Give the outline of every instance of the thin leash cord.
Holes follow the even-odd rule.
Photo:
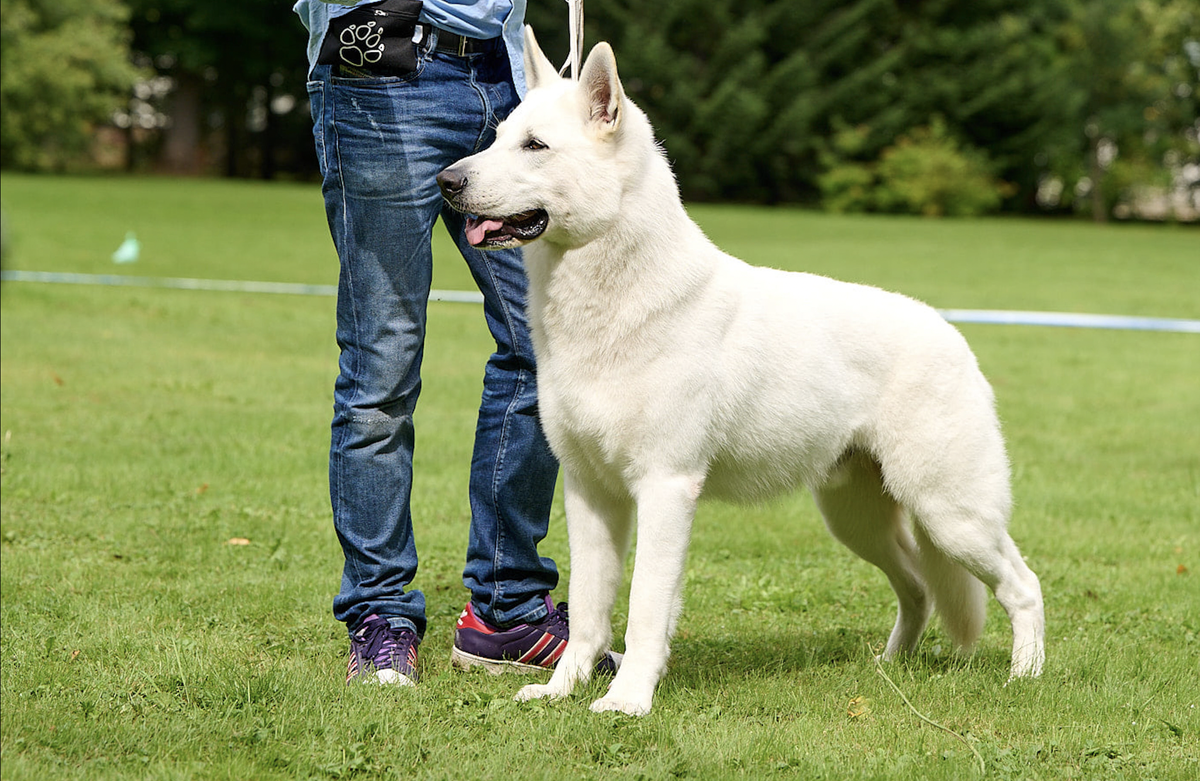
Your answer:
[[[569,11],[569,19],[570,53],[568,61],[559,69],[559,76],[564,75],[569,65],[572,80],[578,81],[579,77],[584,34],[583,19],[583,0],[566,0]]]
[[[885,672],[877,656],[874,659],[876,671],[891,687],[898,695],[911,712],[917,716],[920,720],[932,726],[949,734],[964,744],[971,751],[978,763],[981,776],[986,776],[986,766],[983,758],[977,749],[963,736],[923,714],[915,708],[904,693]]]

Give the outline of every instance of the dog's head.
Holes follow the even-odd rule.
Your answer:
[[[495,142],[486,150],[457,162],[436,177],[444,197],[454,209],[467,214],[466,237],[474,247],[489,249],[519,246],[539,238],[569,247],[587,243],[616,219],[625,183],[636,176],[640,155],[626,137],[640,129],[649,135],[650,131],[643,114],[627,100],[617,73],[613,50],[604,42],[594,47],[583,65],[578,82],[561,78],[539,47],[530,27],[525,28],[526,77],[531,90],[524,101],[497,129]]]

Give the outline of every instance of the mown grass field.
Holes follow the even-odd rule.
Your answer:
[[[418,435],[414,513],[430,615],[420,688],[402,691],[343,686],[345,633],[329,614],[342,560],[328,516],[325,462],[336,354],[330,298],[5,282],[0,292],[2,484],[0,595],[0,777],[7,779],[687,778],[972,779],[1033,779],[1192,779],[1200,776],[1200,339],[1197,335],[976,325],[961,326],[994,384],[1011,451],[1017,505],[1011,531],[1044,584],[1049,632],[1044,677],[1006,686],[1009,628],[994,600],[980,651],[968,660],[948,655],[935,625],[917,655],[884,668],[916,709],[961,737],[930,727],[908,708],[872,662],[895,618],[885,578],[830,539],[806,494],[751,508],[705,504],[696,522],[681,629],[652,714],[641,720],[587,711],[601,684],[560,703],[514,704],[519,678],[455,674],[448,665],[453,622],[467,595],[460,578],[468,519],[466,481],[482,363],[490,349],[480,310],[472,305],[432,303]],[[932,221],[706,205],[693,213],[717,243],[755,263],[810,270],[899,290],[946,308],[1028,309],[1200,318],[1200,232],[1183,228],[1002,220]],[[337,274],[317,187],[204,181],[5,177],[1,197],[9,249],[4,268],[332,284]],[[469,277],[441,238],[434,286],[468,290]],[[570,571],[560,502],[544,550]],[[117,267],[108,258],[130,229],[143,243],[139,262]]]

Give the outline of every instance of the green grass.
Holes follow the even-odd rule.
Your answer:
[[[466,479],[482,363],[490,349],[480,310],[470,305],[432,304],[413,509],[431,618],[419,689],[383,691],[342,685],[345,633],[330,615],[341,555],[328,518],[325,461],[335,360],[332,298],[6,283],[0,292],[2,483],[0,595],[0,775],[3,779],[688,778],[971,779],[979,776],[974,753],[961,741],[918,720],[877,672],[872,660],[894,618],[891,592],[881,575],[830,540],[805,494],[754,508],[702,506],[689,559],[685,613],[653,714],[640,721],[586,710],[599,685],[559,703],[513,703],[519,679],[454,674],[447,663],[454,618],[467,596],[460,579],[467,524]],[[1200,336],[976,325],[962,327],[996,388],[1013,460],[1017,506],[1011,530],[1044,585],[1050,630],[1044,678],[1005,687],[1009,631],[994,600],[980,652],[966,660],[943,654],[944,636],[935,625],[915,657],[887,666],[888,674],[919,711],[967,739],[995,779],[1191,779],[1200,775],[1200,618],[1200,393]],[[1200,318],[1200,236],[1185,229],[1007,220],[953,221],[828,216],[789,210],[701,207],[694,213],[717,243],[750,260],[876,283],[949,307],[1037,309]],[[3,213],[12,247],[5,268],[332,283],[337,272],[316,186],[161,180],[31,178],[3,176]],[[467,289],[470,279],[440,238],[436,286]],[[129,229],[144,243],[139,263],[115,267],[108,258]],[[544,550],[570,572],[560,503]]]

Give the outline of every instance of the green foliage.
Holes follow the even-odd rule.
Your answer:
[[[628,0],[588,8],[589,38],[613,42],[629,95],[647,111],[671,158],[683,192],[688,199],[777,200],[811,196],[817,140],[843,101],[864,101],[874,109],[887,100],[868,85],[896,62],[888,26],[896,17],[885,0],[860,0],[849,5],[831,0],[804,4],[766,0],[748,2],[680,0],[665,3]]]
[[[976,3],[905,3],[889,0],[795,2],[791,0],[619,0],[588,8],[589,39],[610,41],[615,47],[629,94],[647,111],[672,159],[683,192],[688,199],[780,201],[814,200],[818,193],[825,140],[837,132],[838,122],[865,129],[863,161],[875,160],[900,137],[940,114],[954,136],[988,153],[999,176],[1018,185],[1019,195],[1030,200],[1038,179],[1035,158],[1069,139],[1072,102],[1065,90],[1055,26],[1064,13],[1056,0],[988,0]],[[532,23],[561,31],[562,20],[535,8],[530,9]],[[834,178],[862,179],[861,171],[839,171]]]
[[[1186,162],[1200,163],[1200,93],[1200,9],[1193,0],[1163,0],[1140,2],[1129,0],[1071,0],[1069,16],[1060,29],[1067,78],[1078,107],[1074,123],[1074,152],[1057,161],[1051,172],[1068,183],[1068,193],[1078,184],[1085,197],[1075,205],[1088,208],[1095,219],[1105,220],[1119,201],[1129,201],[1137,186],[1153,183],[1155,172],[1177,173]],[[1137,169],[1149,175],[1132,180],[1128,175]],[[1118,158],[1126,162],[1120,167],[1113,166]]]
[[[881,155],[878,170],[880,185],[876,198],[882,210],[917,213],[929,216],[975,216],[994,211],[1001,202],[1003,187],[991,176],[986,155],[974,149],[961,146],[949,135],[941,118],[936,118],[930,126],[918,128],[903,136]]]
[[[911,213],[929,216],[976,216],[995,211],[1010,187],[992,177],[990,163],[983,152],[961,144],[950,134],[943,119],[936,115],[929,126],[916,128],[900,137],[895,144],[884,149],[877,161],[862,162],[852,159],[864,150],[868,130],[863,127],[849,127],[839,122],[828,149],[821,156],[827,169],[817,177],[825,208],[838,213],[876,211]]]
[[[874,193],[865,194],[867,175],[885,151],[940,116],[959,149],[985,153],[990,173],[1007,184],[1000,207],[1007,211],[1088,209],[1096,218],[1135,213],[1151,186],[1196,189],[1181,174],[1200,161],[1200,11],[1195,0],[979,0],[972,2],[877,0],[608,0],[587,6],[587,43],[606,39],[614,45],[629,94],[648,112],[674,165],[683,193],[689,200],[826,203],[840,210],[879,208]],[[136,77],[128,58],[154,72],[156,90],[144,117],[170,117],[138,131],[130,168],[241,175],[315,177],[310,121],[305,110],[305,31],[287,5],[276,0],[248,0],[232,5],[179,0],[6,0],[0,8],[0,166],[32,169],[61,168],[82,156],[92,128],[108,119]],[[560,2],[530,3],[527,16],[556,62],[566,59],[566,7]],[[862,131],[858,152],[829,156],[831,141],[842,126]]]
[[[1049,166],[1047,161],[1061,157],[1072,146],[1081,126],[1077,116],[1079,100],[1064,72],[1068,66],[1057,36],[1067,13],[1062,0],[988,0],[973,3],[929,2],[910,4],[902,37],[907,67],[900,75],[893,99],[904,120],[881,146],[890,146],[902,135],[940,115],[952,135],[966,145],[986,152],[995,175],[1017,186],[1007,205],[1019,209],[1032,202],[1039,178]]]
[[[858,213],[871,211],[875,200],[877,182],[873,167],[867,164],[848,162],[835,164],[820,174],[817,181],[823,195],[822,205],[828,210],[837,213]]]
[[[851,127],[839,117],[835,117],[828,144],[821,146],[820,159],[823,170],[817,177],[817,184],[821,192],[823,208],[838,213],[858,213],[874,210],[877,181],[875,161],[864,161],[865,150],[869,148],[869,128],[862,125]]]
[[[119,0],[7,0],[0,7],[0,166],[31,170],[60,169],[73,162],[80,162],[89,146],[95,126],[108,120],[115,109],[122,104],[139,73],[129,62],[128,10]]]
[[[480,373],[492,348],[478,307],[431,304],[418,437],[414,514],[431,619],[419,688],[401,691],[343,686],[346,634],[329,614],[342,559],[329,517],[326,482],[329,406],[336,356],[332,298],[4,283],[2,294],[0,661],[0,779],[32,779],[677,778],[954,780],[977,777],[974,756],[961,742],[920,722],[875,671],[872,655],[889,631],[895,605],[883,576],[832,541],[803,493],[759,508],[703,504],[693,534],[679,635],[652,714],[641,721],[586,710],[604,683],[557,703],[512,703],[521,678],[455,674],[447,661],[455,617],[467,597],[460,576],[467,521],[467,476]],[[1012,457],[1017,503],[1011,531],[1044,584],[1050,645],[1043,679],[1006,685],[1008,629],[993,600],[979,653],[965,660],[947,653],[944,633],[934,627],[916,655],[886,668],[916,709],[963,736],[982,756],[989,779],[1191,780],[1199,775],[1200,693],[1195,676],[1200,630],[1195,614],[1200,456],[1193,445],[1200,360],[1193,335],[969,325],[963,329],[995,387]],[[876,283],[949,307],[1052,309],[1199,318],[1193,233],[1183,229],[1007,219],[932,221],[890,216],[839,216],[784,209],[701,206],[692,211],[715,242],[754,262]],[[328,282],[336,269],[316,186],[4,176],[0,193],[14,238],[12,268],[104,272],[129,220],[147,212],[155,228],[138,264],[124,273]],[[543,547],[570,575],[561,503]],[[469,276],[446,242],[439,286],[467,287]]]
[[[1111,206],[1150,182],[1103,182],[1110,163],[1094,168],[1097,149],[1106,144],[1120,156],[1146,161],[1136,171],[1179,173],[1187,163],[1200,162],[1200,142],[1196,135],[1200,73],[1200,16],[1194,0],[985,0],[969,3],[874,0],[799,2],[792,0],[613,0],[588,9],[589,40],[609,40],[616,49],[629,94],[646,109],[672,159],[684,196],[691,200],[821,201],[843,210],[872,208],[873,195],[863,195],[866,165],[940,115],[961,150],[980,150],[992,175],[1005,182],[1001,205],[1008,210],[1035,210],[1040,186],[1056,178],[1065,196],[1045,208],[1066,206],[1078,183],[1084,192],[1094,178]],[[552,47],[565,39],[562,9],[532,5],[529,17]],[[861,149],[856,155],[826,156],[840,124],[862,130]],[[992,208],[990,195],[966,211]]]
[[[182,143],[184,159],[163,159],[158,162],[168,170],[196,171],[196,150],[187,147],[199,145],[212,152],[213,170],[231,176],[258,176],[268,179],[283,171],[310,173],[315,170],[310,117],[306,109],[307,33],[290,5],[271,0],[247,0],[229,5],[188,0],[126,0],[132,11],[131,28],[134,50],[153,65],[157,73],[175,83],[171,98],[162,109],[176,120],[161,131],[166,149]],[[173,144],[172,136],[188,139]]]

